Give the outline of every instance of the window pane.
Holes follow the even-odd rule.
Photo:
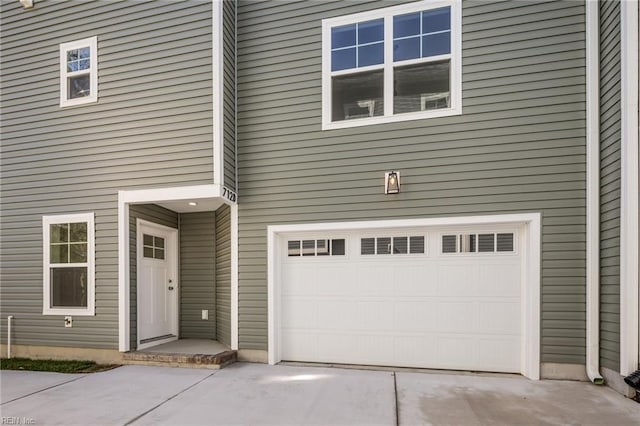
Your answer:
[[[165,242],[164,238],[158,237],[154,237],[154,246],[160,248],[164,248],[165,246]]]
[[[398,67],[394,69],[394,113],[401,113],[444,108],[448,108],[450,104],[449,97],[449,68],[450,64],[448,60],[440,62],[402,67]]]
[[[87,262],[87,243],[77,243],[75,244],[69,244],[70,259],[70,263],[82,263]]]
[[[314,256],[315,254],[315,240],[304,240],[302,244],[302,255],[305,256]]]
[[[67,51],[67,62],[69,62],[77,60],[79,57],[79,53],[77,49],[75,49]]]
[[[146,258],[153,258],[153,248],[151,247],[144,247],[143,250],[143,256]]]
[[[408,238],[406,237],[394,237],[393,240],[393,253],[396,254],[407,254],[408,252]]]
[[[50,263],[69,263],[68,248],[69,246],[66,244],[51,244],[50,247]]]
[[[384,238],[377,238],[377,254],[390,254],[391,252],[391,238],[386,237]]]
[[[87,307],[87,267],[75,267],[73,268],[51,268],[51,307]]]
[[[332,28],[332,49],[343,47],[351,46],[355,46],[356,42],[356,24],[351,24],[349,25],[341,26]]]
[[[339,50],[332,52],[332,71],[337,71],[356,67],[356,47]]]
[[[155,249],[154,254],[154,258],[157,259],[164,259],[165,257],[165,251],[162,249]]]
[[[153,235],[143,234],[143,244],[146,246],[153,246]]]
[[[90,61],[89,59],[85,59],[80,61],[79,60],[78,70],[86,70],[90,68]]]
[[[79,49],[79,58],[82,59],[89,58],[90,56],[90,48],[88,47],[83,48]]]
[[[476,234],[472,234],[468,235],[461,235],[460,238],[460,252],[476,252],[476,242],[477,238]]]
[[[360,45],[365,43],[369,43],[378,41],[382,41],[384,37],[384,28],[383,19],[373,20],[374,21],[363,22],[358,24],[358,44]]]
[[[333,256],[340,255],[345,255],[345,240],[343,239],[333,239],[335,240],[331,240],[332,247],[331,248],[331,253]]]
[[[409,14],[394,16],[393,21],[393,38],[403,37],[420,34],[420,12]]]
[[[410,59],[419,58],[420,56],[420,37],[414,37],[412,38],[398,40],[394,41],[394,61],[398,61]]]
[[[77,61],[71,61],[73,62],[68,62],[67,67],[67,71],[69,72],[78,71],[79,62]]]
[[[87,242],[87,222],[82,222],[80,223],[73,223],[69,224],[70,234],[69,242]]]
[[[383,43],[377,43],[370,45],[362,46],[358,48],[358,67],[370,66],[371,65],[382,64],[384,61]]]
[[[89,75],[80,75],[82,76],[68,77],[68,98],[71,99],[83,97],[90,95],[90,79]]]
[[[455,235],[446,235],[442,236],[442,252],[445,253],[456,253],[456,244],[457,236]]]
[[[332,81],[332,117],[333,121],[339,121],[347,119],[351,119],[383,115],[384,111],[383,98],[383,70],[348,75],[344,76],[334,77]]]
[[[481,252],[494,252],[494,234],[481,234],[477,237],[479,238],[478,247],[478,251]]]
[[[329,240],[317,240],[316,243],[317,250],[317,254],[318,256],[329,255]]]
[[[361,255],[371,255],[375,254],[375,238],[362,238],[361,241]]]
[[[427,57],[445,54],[450,54],[450,32],[445,32],[431,35],[423,36],[422,57]]]
[[[422,33],[424,34],[432,32],[448,30],[450,29],[450,7],[443,8],[437,9],[422,12]]]
[[[300,241],[294,240],[296,241],[288,241],[288,256],[300,256]]]
[[[514,251],[513,237],[513,233],[498,233],[497,236],[497,252],[510,252]]]
[[[51,224],[50,227],[50,242],[53,243],[64,242],[68,241],[69,224]]]
[[[425,251],[425,240],[424,236],[413,236],[411,237],[410,238],[410,253],[414,254],[419,253],[424,253]]]

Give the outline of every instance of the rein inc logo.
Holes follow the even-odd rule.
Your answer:
[[[3,425],[35,425],[36,423],[35,419],[26,417],[17,417],[3,416],[1,417],[0,418],[0,424]]]

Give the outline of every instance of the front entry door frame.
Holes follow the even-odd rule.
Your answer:
[[[178,230],[173,228],[140,219],[137,219],[136,245],[137,269],[136,273],[137,279],[136,293],[137,307],[137,349],[143,349],[176,340],[178,339],[179,326],[178,322],[179,314],[180,287],[178,280]],[[169,337],[141,343],[141,305],[144,299],[140,290],[140,286],[142,274],[143,250],[143,233],[158,235],[159,234],[166,238],[165,249],[165,258],[168,270],[167,272],[168,280],[172,280],[166,283],[169,299],[169,309],[170,323],[167,332]],[[173,286],[173,290],[168,289]]]

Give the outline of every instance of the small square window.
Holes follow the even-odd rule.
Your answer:
[[[97,37],[66,43],[60,45],[60,106],[62,107],[78,105],[97,101]]]

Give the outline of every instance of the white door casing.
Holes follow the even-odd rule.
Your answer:
[[[271,226],[268,231],[269,257],[269,363],[276,363],[284,359],[330,362],[491,371],[518,372],[532,379],[539,379],[540,229],[540,214],[522,214],[463,218],[449,218]],[[514,231],[516,246],[515,253],[484,253],[452,255],[440,253],[441,234],[449,232],[491,232]],[[360,256],[359,238],[378,235],[409,235],[414,231],[427,235],[427,253],[423,256],[378,256],[367,258]],[[344,238],[348,244],[344,258],[288,258],[286,244],[289,239],[306,238]]]
[[[137,220],[137,348],[141,349],[178,339],[178,311],[179,289],[177,276],[178,266],[177,240],[178,230],[139,219]],[[164,251],[159,247],[146,247],[148,253],[145,253],[145,236],[150,237],[155,237],[155,245],[164,247]]]

